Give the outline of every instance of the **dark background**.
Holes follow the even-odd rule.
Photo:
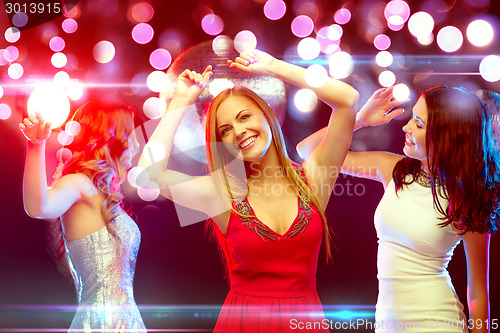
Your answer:
[[[306,1],[288,1],[287,15],[278,21],[269,21],[262,13],[263,2],[246,0],[226,1],[150,1],[156,12],[150,23],[155,29],[153,41],[146,45],[136,45],[129,36],[133,26],[125,14],[132,1],[80,1],[79,30],[73,35],[65,35],[67,54],[72,53],[79,61],[67,72],[73,77],[85,80],[108,82],[129,82],[135,73],[153,71],[148,62],[149,53],[161,45],[162,32],[175,31],[182,37],[179,49],[169,49],[174,58],[191,46],[213,38],[202,31],[199,22],[209,7],[226,22],[223,34],[232,38],[241,30],[250,29],[257,35],[258,47],[280,58],[300,41],[289,31],[290,22]],[[5,76],[6,67],[0,67],[0,81],[6,93],[0,102],[10,104],[13,112],[10,119],[0,121],[0,171],[3,186],[0,192],[0,332],[10,332],[14,329],[67,328],[71,321],[76,303],[74,283],[57,273],[45,249],[44,222],[29,218],[23,210],[21,186],[26,142],[17,128],[28,92]],[[125,189],[127,205],[131,205],[143,237],[134,282],[136,301],[140,307],[147,327],[159,331],[190,329],[211,329],[228,289],[217,245],[202,222],[181,228],[172,202],[162,199],[149,203],[140,200],[129,187]],[[334,263],[326,266],[323,252],[320,257],[317,278],[319,294],[330,318],[347,318],[352,310],[354,318],[372,318],[377,295],[376,262],[377,240],[373,224],[373,213],[383,192],[382,185],[371,181],[341,176],[327,211],[334,235]],[[435,42],[427,47],[419,46],[405,27],[401,32],[386,31],[393,43],[389,51],[402,54],[405,61],[392,68],[400,81],[410,86],[413,99],[422,90],[437,84],[464,86],[472,90],[482,88],[500,91],[500,83],[487,83],[477,74],[479,61],[487,54],[500,54],[500,43],[498,34],[490,46],[481,49],[473,48],[467,41],[459,51],[450,55],[439,50]],[[337,1],[317,0],[318,25],[332,24],[332,14],[345,3],[351,10],[354,18],[345,26],[341,47],[351,53],[356,63],[354,74],[345,80],[360,91],[362,104],[378,86],[377,77],[380,70],[372,63],[377,50],[362,37],[367,22],[366,9],[386,2],[382,1]],[[63,18],[57,18],[51,22],[25,30],[16,46],[22,45],[25,55],[22,61],[26,76],[52,75],[58,71],[50,65],[51,51],[41,37],[49,24],[59,26]],[[382,127],[362,129],[355,134],[352,146],[358,150],[386,150],[401,154],[404,138],[401,128],[408,120],[410,111],[401,117]],[[436,24],[436,29],[446,25],[456,25],[464,32],[467,23],[474,17],[488,17],[498,24],[498,0],[491,0],[490,6],[483,10],[472,11],[462,0],[440,2],[449,8],[441,23]],[[330,112],[321,105],[310,118],[299,122],[289,117],[284,120],[284,132],[295,160],[300,161],[292,148],[303,138],[326,124]],[[490,275],[491,319],[500,318],[500,268],[496,265],[500,252],[499,235],[493,235],[491,244]],[[466,271],[463,247],[459,245],[449,267],[453,282],[462,303],[466,304]],[[89,88],[89,96],[101,95],[122,98],[140,107],[147,97],[156,95],[144,89],[133,95],[126,88],[112,87],[108,88]],[[117,49],[116,61],[108,65],[97,64],[92,57],[93,44],[104,39],[112,40]],[[412,13],[430,7],[426,1],[409,1]],[[0,12],[0,33],[9,26],[7,16]],[[293,87],[286,86],[288,97],[296,91]],[[0,49],[8,46],[2,39]],[[358,194],[348,195],[348,188]]]

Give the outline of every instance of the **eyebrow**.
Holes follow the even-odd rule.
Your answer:
[[[236,116],[235,118],[238,118],[242,112],[246,111],[247,110],[251,110],[248,108],[243,108],[245,109],[240,110]],[[227,124],[223,124],[219,126],[218,125],[218,130],[219,132],[221,128],[225,126],[230,126]]]

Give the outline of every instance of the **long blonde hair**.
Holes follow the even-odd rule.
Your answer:
[[[216,119],[217,111],[221,103],[231,96],[242,96],[247,98],[257,104],[262,111],[270,127],[272,135],[272,143],[275,147],[278,157],[279,165],[283,173],[290,183],[294,184],[299,195],[307,198],[317,209],[320,215],[323,226],[323,232],[327,261],[332,259],[330,243],[330,233],[327,221],[317,199],[309,187],[298,174],[289,158],[284,137],[278,120],[274,112],[268,104],[259,96],[251,90],[242,86],[235,86],[235,87],[224,90],[214,98],[209,107],[206,118],[206,129],[205,134],[208,164],[211,174],[216,175],[216,182],[223,191],[225,190],[233,204],[238,194],[234,194],[230,183],[234,178],[227,169],[230,159],[234,158],[228,150],[223,148],[223,145],[211,144],[217,142],[223,142],[217,130],[217,123]],[[232,211],[239,215],[241,214],[233,207]]]

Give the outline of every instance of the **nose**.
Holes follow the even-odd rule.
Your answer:
[[[410,130],[409,121],[407,124],[402,127],[403,132],[408,133],[406,134],[410,134]]]
[[[234,129],[235,139],[238,140],[242,138],[246,133],[247,132],[245,127],[241,126],[236,126]]]

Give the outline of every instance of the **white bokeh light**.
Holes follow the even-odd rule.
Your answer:
[[[307,83],[308,84],[312,87],[320,87],[326,83],[328,78],[328,73],[326,69],[322,66],[320,65],[310,65],[306,70],[305,75],[305,79]]]
[[[490,23],[486,21],[482,20],[475,20],[468,25],[466,33],[468,39],[471,44],[478,47],[482,47],[490,44],[493,39],[494,35],[494,31]]]
[[[159,187],[155,182],[151,181],[149,181],[147,185],[145,187],[141,187],[137,188],[137,193],[140,198],[145,201],[153,201],[157,199],[160,193]]]
[[[298,90],[294,97],[294,103],[297,109],[302,112],[306,112],[304,113],[310,112],[316,107],[318,100],[316,95],[312,90],[308,89],[302,89]]]
[[[144,148],[143,151],[143,155],[147,161],[153,163],[161,161],[165,156],[166,155],[166,151],[165,147],[161,142],[153,140],[150,140]]]
[[[463,43],[463,36],[461,32],[457,27],[451,26],[446,26],[441,29],[438,33],[436,39],[438,45],[443,52],[451,53],[455,52],[460,49]]]
[[[393,86],[396,81],[396,77],[394,73],[388,70],[387,70],[380,73],[379,78],[379,82],[382,86],[387,87]]]
[[[212,80],[209,84],[208,89],[210,94],[215,97],[216,96],[225,89],[234,87],[234,83],[231,81],[227,79],[223,78],[219,78]]]
[[[316,39],[309,37],[301,40],[298,45],[297,48],[298,55],[303,59],[306,60],[312,60],[318,57],[321,51],[321,47],[319,43]]]
[[[410,90],[408,86],[404,84],[398,84],[394,87],[393,92],[393,96],[396,100],[401,101],[407,101],[410,95]]]
[[[235,36],[234,43],[234,47],[237,52],[242,53],[248,53],[254,50],[257,46],[257,39],[255,35],[250,31],[249,30],[245,30],[240,32]]]
[[[42,84],[35,88],[28,98],[27,107],[28,114],[33,115],[37,113],[41,115],[46,122],[50,122],[52,124],[52,128],[56,128],[62,125],[66,120],[70,111],[70,103],[65,91],[52,84]]]
[[[342,51],[341,52],[337,52],[330,56],[329,61],[329,72],[332,77],[336,79],[342,79],[347,77],[351,75],[353,71],[354,67],[354,63],[353,59],[349,53]]]
[[[413,14],[410,18],[408,22],[408,28],[411,34],[417,38],[427,38],[432,32],[434,28],[434,20],[431,15],[426,12],[418,12]]]
[[[380,51],[376,56],[375,60],[378,66],[383,67],[388,67],[392,65],[393,61],[393,56],[390,52],[386,51]]]
[[[100,63],[109,63],[114,57],[116,52],[115,49],[114,44],[109,41],[104,40],[99,42],[94,46],[93,51],[93,56],[96,61]]]
[[[170,85],[170,81],[166,73],[162,71],[154,71],[148,75],[147,80],[147,85],[148,87],[151,91],[159,93],[165,91],[169,86]]]
[[[500,80],[500,56],[494,55],[489,55],[482,60],[479,66],[479,70],[481,77],[485,80],[489,82],[496,82]]]
[[[157,119],[161,117],[163,117],[162,116],[166,110],[166,109],[161,107],[165,105],[165,104],[161,102],[160,98],[156,97],[150,97],[144,102],[143,107],[144,114],[149,118],[152,119]]]

